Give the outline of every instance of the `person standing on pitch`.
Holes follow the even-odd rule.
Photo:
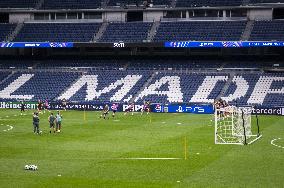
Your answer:
[[[40,122],[39,117],[37,112],[34,112],[33,117],[33,122],[34,130],[34,134],[39,134],[39,120]]]
[[[22,114],[25,110],[25,104],[23,100],[21,103],[21,115],[24,115]]]
[[[50,135],[53,128],[53,130],[54,134],[55,132],[55,119],[56,119],[54,115],[53,114],[52,112],[48,118],[48,119],[50,126]]]
[[[61,130],[62,118],[62,114],[61,116],[60,112],[59,110],[56,116],[56,132],[60,132]]]
[[[102,118],[106,119],[106,115],[107,116],[109,112],[109,108],[108,104],[106,104],[103,109],[103,111],[100,117],[100,118],[104,117]]]
[[[113,113],[112,114],[113,119],[115,117],[115,113],[116,113],[118,108],[118,104],[114,103],[113,103],[111,107]]]

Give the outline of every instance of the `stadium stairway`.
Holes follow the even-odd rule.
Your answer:
[[[243,0],[242,3],[242,5],[249,5],[250,4],[250,0]]]
[[[255,21],[252,20],[248,21],[241,37],[241,41],[248,41],[250,37],[252,30],[253,30],[254,22]]]
[[[236,74],[234,73],[230,73],[230,75],[225,84],[220,93],[217,97],[216,99],[219,99],[223,97],[223,96],[227,91],[234,78]]]
[[[109,2],[109,0],[103,0],[102,3],[102,8],[106,8]]]
[[[6,83],[6,79],[7,80],[12,76],[13,76],[14,73],[15,75],[15,71],[12,72],[7,74],[7,72],[1,72],[1,76],[3,76],[3,77],[2,81],[0,78],[0,85],[2,85],[5,81]]]
[[[12,31],[14,32],[12,32],[7,36],[6,41],[9,42],[13,41],[18,34],[20,32],[24,25],[23,23],[18,23],[14,30]]]
[[[35,6],[35,9],[41,9],[42,5],[43,7],[44,1],[45,0],[39,0]]]
[[[109,24],[108,22],[103,22],[97,33],[95,33],[93,40],[95,42],[99,41],[103,35],[106,30],[106,29]]]
[[[149,32],[147,37],[147,41],[153,41],[154,38],[160,25],[160,21],[155,21],[152,25],[152,26]]]
[[[171,0],[171,7],[174,8],[176,7],[177,0]]]
[[[132,102],[136,102],[136,97],[138,100],[138,96],[144,91],[146,87],[148,87],[153,80],[156,74],[156,72],[153,72],[151,76],[149,78],[144,84],[139,91],[135,94],[134,95],[130,100],[131,104]]]

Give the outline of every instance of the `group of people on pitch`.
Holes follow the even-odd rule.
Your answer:
[[[107,103],[104,107],[101,115],[100,118],[102,118],[106,119],[108,115],[109,111],[109,106]],[[118,104],[114,103],[113,103],[111,107],[112,111],[112,116],[114,119],[115,116],[116,111],[117,113],[118,108]]]
[[[134,111],[135,105],[136,104],[132,103],[128,105],[125,111],[124,115],[127,115],[128,113],[132,113],[130,114],[134,115]],[[148,115],[150,112],[150,102],[148,101],[146,102],[144,102],[143,108],[141,110],[141,115],[145,112],[147,112]],[[100,118],[102,118],[106,119],[109,113],[109,106],[110,105],[106,104],[103,109]],[[114,118],[116,113],[118,109],[118,105],[119,104],[113,103],[111,107],[112,113],[112,117]]]
[[[48,118],[49,126],[50,128],[49,133],[51,134],[53,130],[54,133],[57,132],[59,133],[61,130],[62,120],[62,116],[60,112],[61,111],[57,111],[57,115],[55,115],[51,112],[49,117]],[[38,112],[34,112],[33,117],[34,134],[40,134],[39,124],[40,120],[39,118],[39,114]]]

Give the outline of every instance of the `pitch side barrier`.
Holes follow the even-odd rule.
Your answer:
[[[184,103],[174,104],[170,104],[152,103],[150,106],[151,112],[158,113],[183,113],[206,114],[214,114],[214,107],[210,104],[200,104],[200,105]],[[66,106],[66,110],[78,110],[97,111],[101,111],[107,103],[111,109],[112,102],[68,102]],[[259,106],[251,108],[252,114],[263,115],[273,115],[284,116],[284,107],[261,107]],[[21,101],[0,101],[0,109],[21,109]],[[53,110],[62,110],[62,102],[50,102],[48,109]],[[37,101],[25,101],[25,105],[26,109],[37,109]],[[118,112],[123,112],[127,109],[129,105],[121,103],[115,103],[118,104]],[[137,104],[137,102],[134,106],[134,111],[139,112],[145,106],[142,104]]]

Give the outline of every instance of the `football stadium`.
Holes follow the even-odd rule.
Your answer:
[[[45,187],[122,187],[179,187],[183,188],[192,187],[231,187],[284,187],[284,4],[283,0],[17,0],[0,0],[0,187],[40,188]]]

